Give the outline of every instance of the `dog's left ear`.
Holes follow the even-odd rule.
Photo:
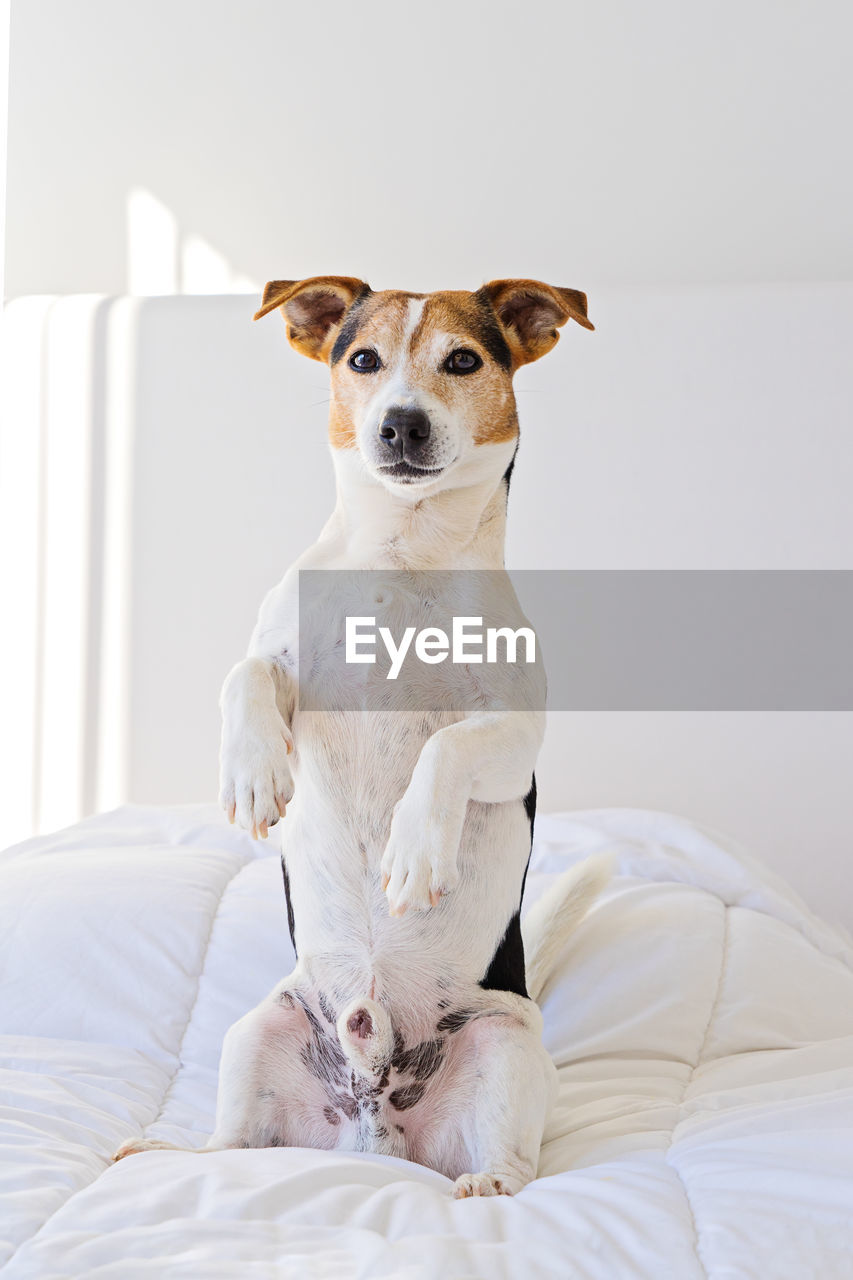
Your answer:
[[[574,289],[551,286],[539,281],[524,279],[494,280],[484,285],[478,293],[489,301],[500,323],[512,354],[514,367],[536,360],[548,352],[558,341],[558,329],[571,318],[586,329],[595,329],[587,315],[587,299],[585,293]]]
[[[338,330],[347,311],[358,298],[370,293],[370,286],[360,279],[345,277],[316,277],[300,281],[272,281],[266,284],[261,307],[253,317],[256,321],[276,308],[280,309],[287,325],[287,336],[292,346],[299,352],[316,360],[327,361]]]

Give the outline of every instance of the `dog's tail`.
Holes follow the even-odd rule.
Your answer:
[[[565,872],[528,911],[522,922],[522,933],[526,958],[526,982],[529,995],[535,1001],[539,1000],[565,942],[585,916],[612,876],[614,860],[613,853],[606,852],[593,855]]]
[[[367,997],[359,997],[349,1003],[337,1019],[336,1027],[341,1047],[351,1066],[358,1076],[373,1081],[386,1071],[390,1063],[394,1048],[394,1034],[389,1014],[377,1002]]]

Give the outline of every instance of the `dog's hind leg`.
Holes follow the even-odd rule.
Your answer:
[[[347,1088],[351,1071],[338,1042],[334,1025],[325,1025],[290,980],[283,981],[263,1002],[229,1028],[224,1040],[220,1068],[215,1131],[203,1151],[297,1145],[329,1149],[339,1144],[342,1132],[353,1120],[356,1108]],[[141,1135],[122,1144],[113,1159],[150,1150],[190,1150]]]
[[[453,1051],[458,1063],[455,1084],[460,1093],[454,1105],[457,1130],[461,1128],[467,1153],[468,1168],[455,1176],[454,1197],[513,1195],[536,1176],[543,1131],[558,1090],[555,1066],[541,1043],[541,1020],[531,1001],[522,1002],[529,1007],[523,1019],[503,1014],[491,1014],[473,1019],[459,1033]]]

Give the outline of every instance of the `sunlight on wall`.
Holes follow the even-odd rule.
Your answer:
[[[99,299],[80,297],[66,300],[53,311],[48,332],[45,418],[41,572],[42,592],[40,651],[41,670],[38,736],[40,743],[37,799],[40,827],[48,830],[63,824],[82,806],[86,765],[87,658],[91,642],[89,605],[91,585],[90,538],[92,520],[93,328]]]
[[[156,295],[252,293],[259,292],[259,285],[248,277],[236,271],[222,253],[197,234],[182,231],[173,212],[151,192],[144,188],[133,188],[127,196],[127,267],[128,293],[135,296]]]
[[[8,787],[0,820],[0,840],[4,843],[75,820],[91,807],[97,756],[91,711],[97,703],[100,644],[101,469],[103,433],[102,379],[95,377],[96,364],[102,360],[103,299],[85,296],[65,299],[24,299],[6,309],[3,335],[5,368],[2,443],[2,544],[4,548],[4,598],[16,600],[16,624],[3,638],[4,753],[3,774]]]
[[[135,295],[167,295],[179,292],[178,253],[178,226],[174,215],[149,191],[137,188],[129,192],[127,202],[127,269],[128,293]]]

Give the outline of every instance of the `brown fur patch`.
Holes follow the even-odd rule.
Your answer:
[[[348,328],[346,321],[338,338],[347,338],[346,344],[339,341],[332,369],[332,403],[330,415],[330,442],[334,448],[355,448],[357,424],[366,405],[389,370],[403,357],[408,364],[408,379],[413,389],[425,391],[446,405],[449,412],[466,420],[475,443],[498,443],[516,438],[518,428],[509,357],[496,320],[475,294],[465,291],[444,291],[427,295],[396,291],[374,292],[359,305]],[[473,351],[483,359],[483,367],[473,374],[465,376],[449,374],[442,365],[449,354],[458,347]],[[359,374],[348,367],[349,355],[362,348],[376,350],[385,367],[374,374]],[[409,301],[426,299],[421,316],[407,339],[410,320]],[[506,363],[499,363],[495,356],[506,352]]]
[[[494,337],[474,294],[464,291],[445,291],[429,295],[419,324],[412,336],[412,361],[415,368],[422,371],[425,385],[453,411],[462,412],[470,424],[475,444],[501,443],[514,438],[518,435],[518,423],[510,369],[499,363],[493,354]],[[445,357],[458,348],[472,350],[483,359],[483,367],[472,375],[455,376],[444,371],[440,363],[436,369],[435,353],[440,349]]]

